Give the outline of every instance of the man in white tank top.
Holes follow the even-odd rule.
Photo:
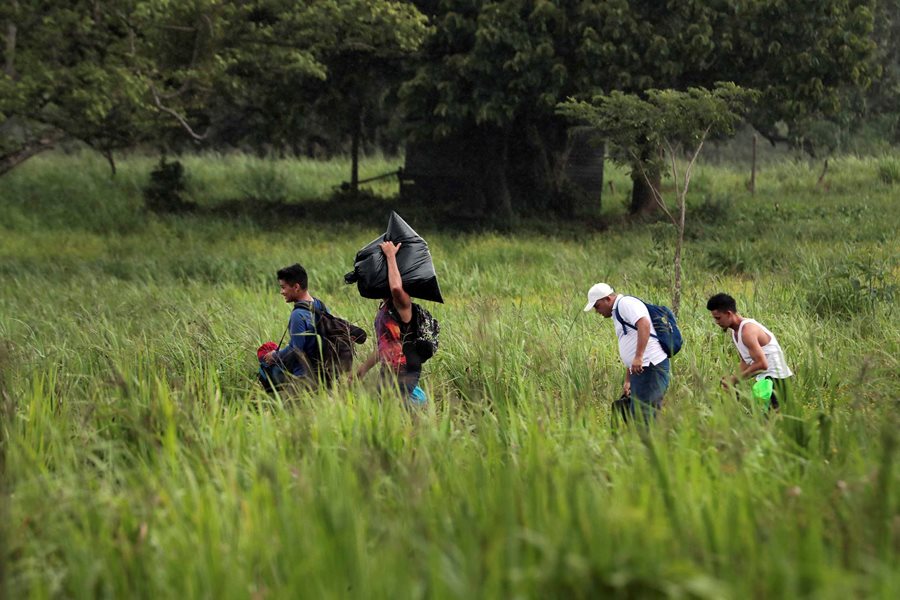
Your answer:
[[[778,408],[780,399],[783,402],[787,400],[787,381],[793,374],[788,366],[782,349],[775,335],[760,323],[753,319],[742,317],[737,311],[735,299],[722,292],[711,297],[707,303],[707,307],[717,325],[725,331],[729,331],[741,359],[738,373],[722,378],[722,387],[731,388],[741,380],[753,377],[757,380],[770,379],[773,383],[773,391],[770,404],[774,408]]]

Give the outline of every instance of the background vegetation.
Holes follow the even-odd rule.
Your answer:
[[[624,597],[896,597],[900,584],[900,476],[897,469],[900,330],[897,325],[900,141],[900,3],[896,0],[747,1],[547,0],[48,0],[0,2],[0,595],[7,597]],[[375,306],[341,282],[357,249],[379,234],[393,208],[429,239],[447,303],[432,309],[443,325],[442,346],[423,379],[432,402],[413,416],[367,383],[303,397],[267,397],[255,383],[255,347],[280,336],[288,316],[273,278],[276,269],[299,260],[311,270],[312,291],[345,317],[370,328]],[[611,324],[581,310],[585,290],[598,279],[650,300],[671,302],[671,255],[678,240],[683,271],[680,315],[686,340],[659,425],[647,436],[611,428],[609,405],[619,395],[622,376]],[[703,307],[708,295],[725,290],[776,332],[796,373],[796,395],[779,414],[768,415],[717,387],[737,359]],[[740,86],[753,98],[734,144],[713,135],[692,174],[690,195],[678,194],[656,161],[660,134],[675,160],[697,145],[706,124],[672,136],[668,115],[650,129],[645,100],[707,94],[721,82]],[[618,166],[607,164],[602,189],[577,190],[566,174],[575,138],[559,104],[620,97],[634,125],[605,141]],[[452,193],[422,184],[418,203],[392,178],[365,180],[400,168],[405,154]],[[686,219],[674,229],[653,212],[652,190],[685,201]],[[750,138],[760,138],[755,194],[748,191]]]
[[[824,0],[799,4],[775,0],[712,2],[694,0],[664,5],[648,0],[469,0],[132,0],[114,5],[88,0],[11,1],[0,7],[0,175],[48,148],[76,141],[102,154],[113,172],[118,154],[138,146],[160,152],[241,150],[260,155],[325,157],[349,154],[352,162],[345,177],[356,190],[359,156],[366,151],[397,154],[408,141],[416,142],[415,155],[430,156],[435,169],[446,171],[447,162],[439,160],[443,143],[454,149],[449,158],[469,188],[461,203],[506,227],[518,218],[570,212],[572,189],[564,168],[572,149],[568,122],[555,112],[559,102],[619,92],[640,97],[650,89],[712,88],[724,80],[760,94],[746,120],[768,140],[821,158],[853,148],[859,136],[886,144],[897,143],[900,88],[898,42],[899,0]],[[634,176],[631,213],[654,209],[650,185]],[[653,185],[660,180],[647,147],[635,163],[645,162]],[[638,131],[637,141],[654,132]]]
[[[255,347],[279,336],[288,316],[274,281],[274,269],[298,260],[310,268],[312,290],[340,314],[368,327],[376,307],[341,282],[357,249],[382,232],[394,189],[379,187],[362,212],[345,211],[320,196],[341,180],[342,164],[213,155],[186,158],[186,194],[200,209],[165,216],[142,211],[142,189],[154,160],[128,157],[112,180],[101,158],[49,154],[32,160],[4,178],[0,193],[0,396],[2,408],[2,581],[7,597],[285,597],[383,597],[562,596],[801,597],[894,596],[900,584],[900,476],[897,469],[899,331],[894,310],[898,283],[898,156],[835,159],[825,185],[816,185],[820,166],[787,160],[765,168],[751,197],[745,170],[699,165],[689,199],[681,319],[688,345],[676,360],[665,412],[650,438],[610,430],[609,403],[619,395],[622,375],[610,322],[580,311],[587,286],[600,279],[650,300],[668,302],[672,227],[660,222],[626,220],[629,174],[619,170],[611,176],[620,197],[600,212],[587,206],[583,225],[549,219],[515,234],[463,231],[424,218],[429,206],[406,215],[430,243],[448,303],[430,308],[443,324],[442,350],[426,367],[429,409],[413,417],[365,385],[314,396],[267,398],[254,383]],[[736,364],[734,350],[703,309],[707,295],[724,290],[735,294],[745,314],[759,318],[776,332],[796,373],[796,396],[790,409],[769,418],[718,389],[718,378]],[[237,190],[260,189],[260,172],[288,206],[325,207],[322,220],[257,210],[225,210]],[[394,158],[362,163],[377,172]]]

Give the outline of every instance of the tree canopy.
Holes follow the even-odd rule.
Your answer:
[[[63,138],[82,140],[111,159],[114,151],[141,143],[202,143],[215,147],[232,145],[302,151],[306,143],[318,139],[331,148],[358,152],[361,141],[391,127],[420,141],[462,138],[466,165],[481,190],[471,202],[505,219],[517,213],[565,209],[566,184],[562,169],[570,144],[566,122],[556,111],[556,104],[570,97],[583,100],[617,91],[639,95],[650,89],[710,88],[719,80],[760,91],[761,100],[746,118],[771,140],[811,146],[810,128],[817,122],[891,106],[896,76],[880,83],[869,107],[859,93],[882,73],[895,72],[896,0],[823,0],[785,3],[781,0],[690,0],[661,3],[649,0],[314,0],[128,0],[106,4],[91,0],[10,1],[0,6],[0,173]]]
[[[504,179],[516,165],[528,164],[533,178],[524,188],[530,192],[545,191],[544,203],[507,191],[512,197],[496,204],[505,213],[529,205],[547,206],[547,197],[558,191],[558,163],[565,155],[565,139],[553,107],[567,97],[585,98],[613,91],[636,93],[653,88],[709,87],[724,79],[761,92],[763,99],[748,118],[772,140],[798,140],[809,121],[841,111],[843,94],[850,87],[866,85],[878,68],[870,62],[874,45],[871,39],[873,0],[828,0],[798,4],[771,0],[709,2],[701,0],[665,3],[642,0],[613,0],[601,3],[575,0],[446,0],[418,3],[433,18],[434,30],[426,44],[417,74],[403,90],[420,135],[477,137],[483,131],[489,155],[504,158],[494,169],[494,177]],[[502,193],[509,187],[504,183],[492,187]],[[526,148],[514,161],[510,153]]]
[[[15,1],[0,8],[0,22],[6,23],[0,82],[0,141],[3,145],[3,164],[7,168],[63,138],[79,139],[109,156],[113,150],[163,136],[174,123],[194,139],[203,139],[210,125],[226,127],[240,109],[258,112],[269,133],[285,129],[285,123],[307,108],[297,90],[312,81],[326,81],[337,69],[338,57],[368,58],[369,64],[414,50],[426,32],[426,21],[411,4],[386,0],[316,0],[300,3],[287,0],[258,0],[249,3],[232,0],[133,0],[117,3],[99,3],[88,0],[48,0],[37,3]]]

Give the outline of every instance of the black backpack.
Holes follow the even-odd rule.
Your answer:
[[[414,338],[415,349],[423,363],[435,355],[438,349],[439,343],[440,326],[438,320],[426,309],[419,304],[413,303],[413,308],[415,324],[415,340]]]
[[[294,309],[308,309],[314,317],[314,322],[319,352],[306,358],[320,382],[330,387],[341,374],[349,372],[353,367],[354,351],[353,344],[363,344],[368,336],[364,330],[339,317],[333,315],[321,309],[314,304],[306,301],[295,302]]]
[[[440,326],[438,321],[427,309],[416,303],[412,303],[412,327],[402,340],[403,352],[409,361],[412,357],[413,364],[426,362],[437,352],[439,345]],[[402,322],[395,308],[389,304],[388,310],[392,318],[398,323]]]

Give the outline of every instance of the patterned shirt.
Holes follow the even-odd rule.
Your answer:
[[[374,324],[379,356],[381,362],[396,372],[406,371],[410,372],[422,369],[408,363],[407,357],[403,350],[403,339],[410,333],[411,323],[401,324],[392,314],[387,304],[383,302],[376,315]]]

